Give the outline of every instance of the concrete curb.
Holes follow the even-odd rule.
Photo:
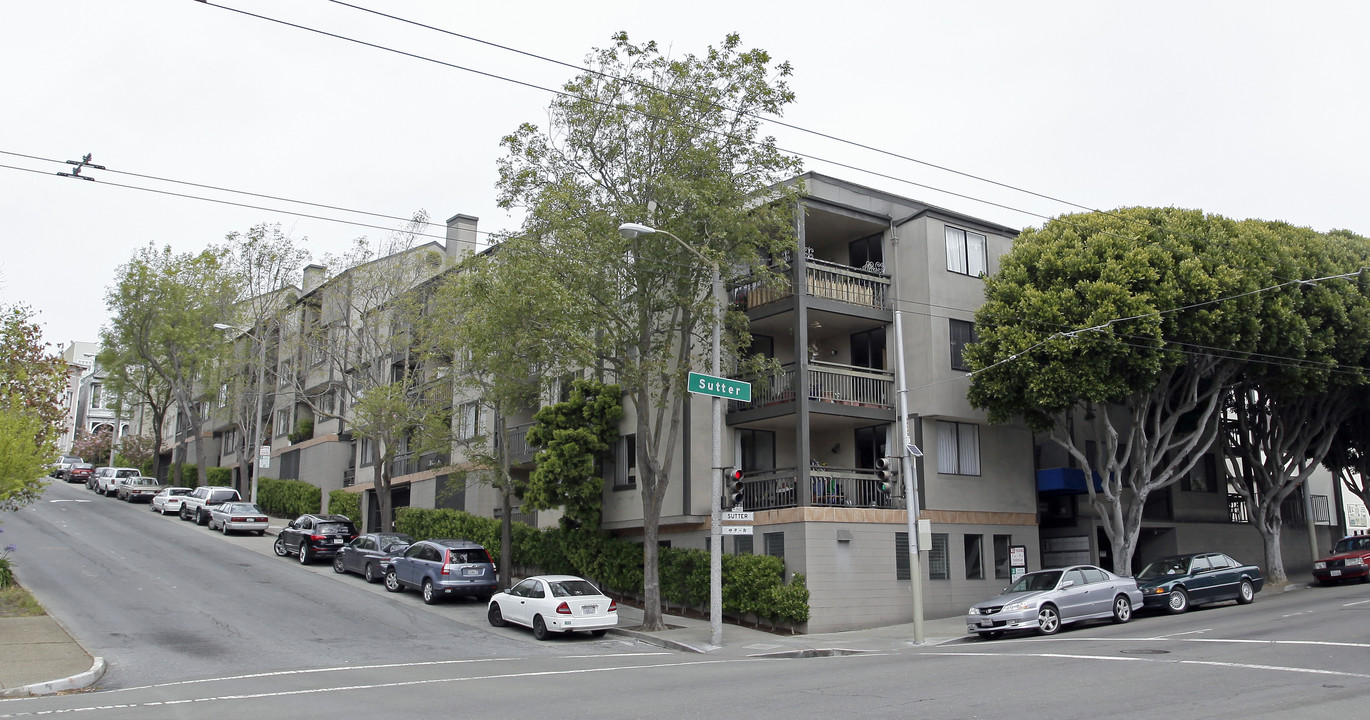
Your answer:
[[[698,648],[683,642],[660,637],[654,634],[629,629],[611,628],[608,633],[633,638],[654,646],[694,653],[705,654],[707,650]]]
[[[95,657],[89,670],[63,679],[48,681],[0,691],[0,697],[10,698],[43,696],[90,687],[102,677],[106,669],[106,665],[103,657]]]

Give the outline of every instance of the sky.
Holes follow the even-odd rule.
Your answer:
[[[521,219],[496,206],[500,139],[526,122],[545,127],[551,91],[575,75],[573,69],[477,41],[577,65],[620,30],[637,42],[654,40],[671,55],[700,54],[730,33],[792,65],[796,100],[782,120],[803,130],[769,126],[781,148],[804,156],[804,168],[1015,227],[1037,226],[1061,213],[1139,205],[1194,208],[1231,217],[1281,220],[1319,230],[1343,228],[1370,235],[1365,175],[1370,156],[1365,129],[1370,94],[1370,3],[1228,1],[1131,3],[998,0],[813,3],[565,1],[353,0],[354,7],[326,0],[48,0],[0,3],[0,303],[32,307],[49,344],[96,340],[107,319],[105,295],[135,251],[149,243],[191,253],[262,223],[277,223],[320,259],[344,252],[357,236],[381,237],[420,210],[438,222],[427,231],[441,237],[445,219],[459,213],[476,216],[483,233],[517,229]],[[81,170],[95,182],[55,175],[86,154],[108,170]],[[363,7],[472,38],[418,27],[356,8]]]

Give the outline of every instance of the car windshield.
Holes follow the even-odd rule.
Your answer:
[[[261,510],[257,505],[250,503],[228,503],[223,506],[224,511],[231,513],[239,513],[262,514]]]
[[[549,582],[552,594],[555,597],[585,596],[588,595],[600,595],[598,589],[589,582],[584,580],[565,580],[559,581]]]
[[[207,504],[217,504],[236,500],[236,492],[232,491],[220,492],[212,493],[207,500]]]
[[[1143,579],[1188,574],[1189,557],[1168,557],[1151,562],[1137,575],[1138,579]]]
[[[1344,538],[1337,543],[1333,549],[1333,553],[1337,554],[1370,550],[1370,536],[1359,536]]]
[[[119,478],[137,477],[140,473],[136,470],[128,469],[122,469],[115,472],[115,476]]]
[[[193,491],[189,488],[179,487],[171,488],[169,494],[173,496],[181,496],[190,494]]]
[[[1023,592],[1034,592],[1050,590],[1054,589],[1060,579],[1062,572],[1058,570],[1032,573],[1023,576],[1008,589],[1008,593]]]
[[[343,523],[331,522],[333,523],[321,523],[315,527],[316,532],[324,534],[350,534],[350,529],[347,524]]]
[[[138,477],[129,479],[127,484],[143,486],[148,486],[157,485],[158,481],[154,478],[142,477]]]

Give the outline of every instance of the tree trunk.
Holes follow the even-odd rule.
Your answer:
[[[1282,586],[1288,584],[1288,577],[1284,567],[1282,556],[1281,534],[1277,528],[1274,532],[1262,531],[1261,533],[1265,555],[1265,565],[1268,584]],[[1277,527],[1281,524],[1282,520],[1277,516],[1273,520]]]
[[[644,615],[641,631],[659,631],[665,629],[661,606],[659,575],[659,566],[658,523],[644,518],[643,571],[643,582],[644,596],[643,607]],[[644,511],[647,511],[651,502],[644,490],[643,497]]]
[[[379,519],[379,527],[370,529],[373,532],[393,532],[394,526],[392,514],[390,485],[388,473],[383,471],[390,462],[382,456],[377,458],[373,466],[373,493],[377,500]]]

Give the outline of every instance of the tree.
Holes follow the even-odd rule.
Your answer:
[[[173,253],[169,246],[159,249],[149,243],[115,273],[120,281],[105,294],[111,322],[101,332],[102,346],[126,350],[132,358],[145,365],[169,390],[179,412],[179,418],[197,439],[204,420],[203,401],[210,370],[217,367],[226,347],[220,332],[212,327],[228,315],[238,292],[225,268],[222,250],[212,248],[199,253]],[[202,445],[197,444],[196,460],[199,483],[206,484],[208,454]],[[180,462],[173,462],[173,481],[180,485]]]
[[[1266,574],[1272,584],[1286,584],[1281,541],[1284,503],[1306,485],[1309,472],[1331,454],[1334,465],[1342,465],[1359,442],[1342,427],[1361,407],[1362,394],[1353,390],[1363,385],[1370,344],[1370,288],[1359,281],[1358,274],[1370,258],[1370,242],[1345,231],[1324,234],[1275,222],[1245,221],[1239,231],[1263,248],[1268,261],[1278,265],[1276,275],[1303,280],[1286,282],[1266,295],[1267,315],[1260,348],[1265,355],[1281,359],[1281,363],[1249,362],[1230,390],[1224,420],[1227,455],[1237,493],[1241,495],[1264,544]]]
[[[68,382],[66,363],[41,340],[41,329],[32,320],[32,311],[25,305],[13,305],[0,310],[0,344],[5,350],[0,356],[0,510],[15,510],[37,499],[46,486],[46,471],[57,451],[57,440],[63,431],[64,416],[56,401]]]
[[[759,115],[779,115],[794,98],[786,83],[791,66],[775,63],[763,49],[745,50],[735,34],[701,56],[663,57],[655,43],[634,44],[621,32],[610,47],[593,52],[590,69],[568,82],[551,106],[547,131],[527,123],[502,141],[508,154],[500,161],[500,206],[526,210],[521,236],[504,244],[511,262],[531,263],[541,269],[541,281],[560,302],[567,321],[550,324],[555,328],[574,327],[570,335],[550,334],[546,341],[564,343],[568,358],[587,368],[605,368],[624,389],[636,438],[643,527],[644,629],[662,628],[657,552],[659,519],[674,469],[685,398],[685,373],[706,364],[709,331],[719,299],[711,297],[709,263],[699,261],[697,251],[733,279],[765,257],[778,258],[795,247],[794,213],[801,186],[781,183],[799,172],[799,162],[778,152],[772,138],[759,135]],[[662,234],[628,240],[617,234],[620,223],[644,222],[688,242],[693,252]],[[737,357],[746,332],[729,334],[726,357]]]
[[[427,223],[427,215],[419,212],[405,228],[377,241],[359,237],[348,254],[325,261],[341,270],[303,301],[303,314],[293,332],[294,342],[283,341],[281,351],[289,363],[300,363],[300,368],[282,366],[281,386],[291,388],[294,399],[307,405],[316,418],[334,418],[350,423],[350,433],[367,446],[372,460],[373,488],[379,505],[381,530],[392,528],[391,484],[392,464],[398,454],[409,452],[411,439],[418,429],[443,420],[451,398],[431,382],[437,378],[437,369],[423,366],[414,330],[426,305],[423,289],[444,267],[442,249],[435,243],[416,245],[414,241]]]
[[[565,508],[564,518],[571,527],[594,532],[600,525],[603,480],[596,472],[596,464],[613,445],[618,436],[619,422],[623,414],[621,387],[582,379],[574,380],[568,400],[544,407],[535,414],[535,423],[528,433],[528,444],[542,448],[536,455],[536,464],[523,495],[526,505],[538,509]]]
[[[1259,268],[1260,255],[1243,251],[1232,221],[1194,211],[1137,208],[1060,217],[1038,230],[1025,230],[1001,261],[999,273],[985,280],[987,301],[976,313],[977,340],[964,354],[974,374],[968,398],[996,423],[1020,418],[1066,450],[1083,467],[1089,499],[1110,541],[1115,572],[1131,576],[1131,562],[1148,494],[1178,481],[1208,452],[1217,437],[1226,385],[1242,368],[1245,354],[1257,349],[1263,306],[1259,289],[1270,274]],[[1082,437],[1072,431],[1076,421],[1090,427]]]
[[[174,403],[170,386],[126,347],[110,344],[116,341],[106,328],[101,330],[102,345],[96,359],[97,364],[106,370],[104,384],[108,394],[121,399],[117,406],[121,414],[130,413],[141,408],[153,434],[143,440],[132,456],[129,449],[130,437],[120,438],[119,453],[131,459],[136,455],[141,459],[130,462],[141,467],[144,460],[158,460],[163,438],[162,434],[166,416]],[[147,470],[156,475],[159,469],[154,465]]]
[[[102,464],[101,461],[106,460],[110,457],[111,442],[113,435],[112,429],[103,427],[93,432],[78,432],[72,444],[71,452],[75,455],[96,464]]]

